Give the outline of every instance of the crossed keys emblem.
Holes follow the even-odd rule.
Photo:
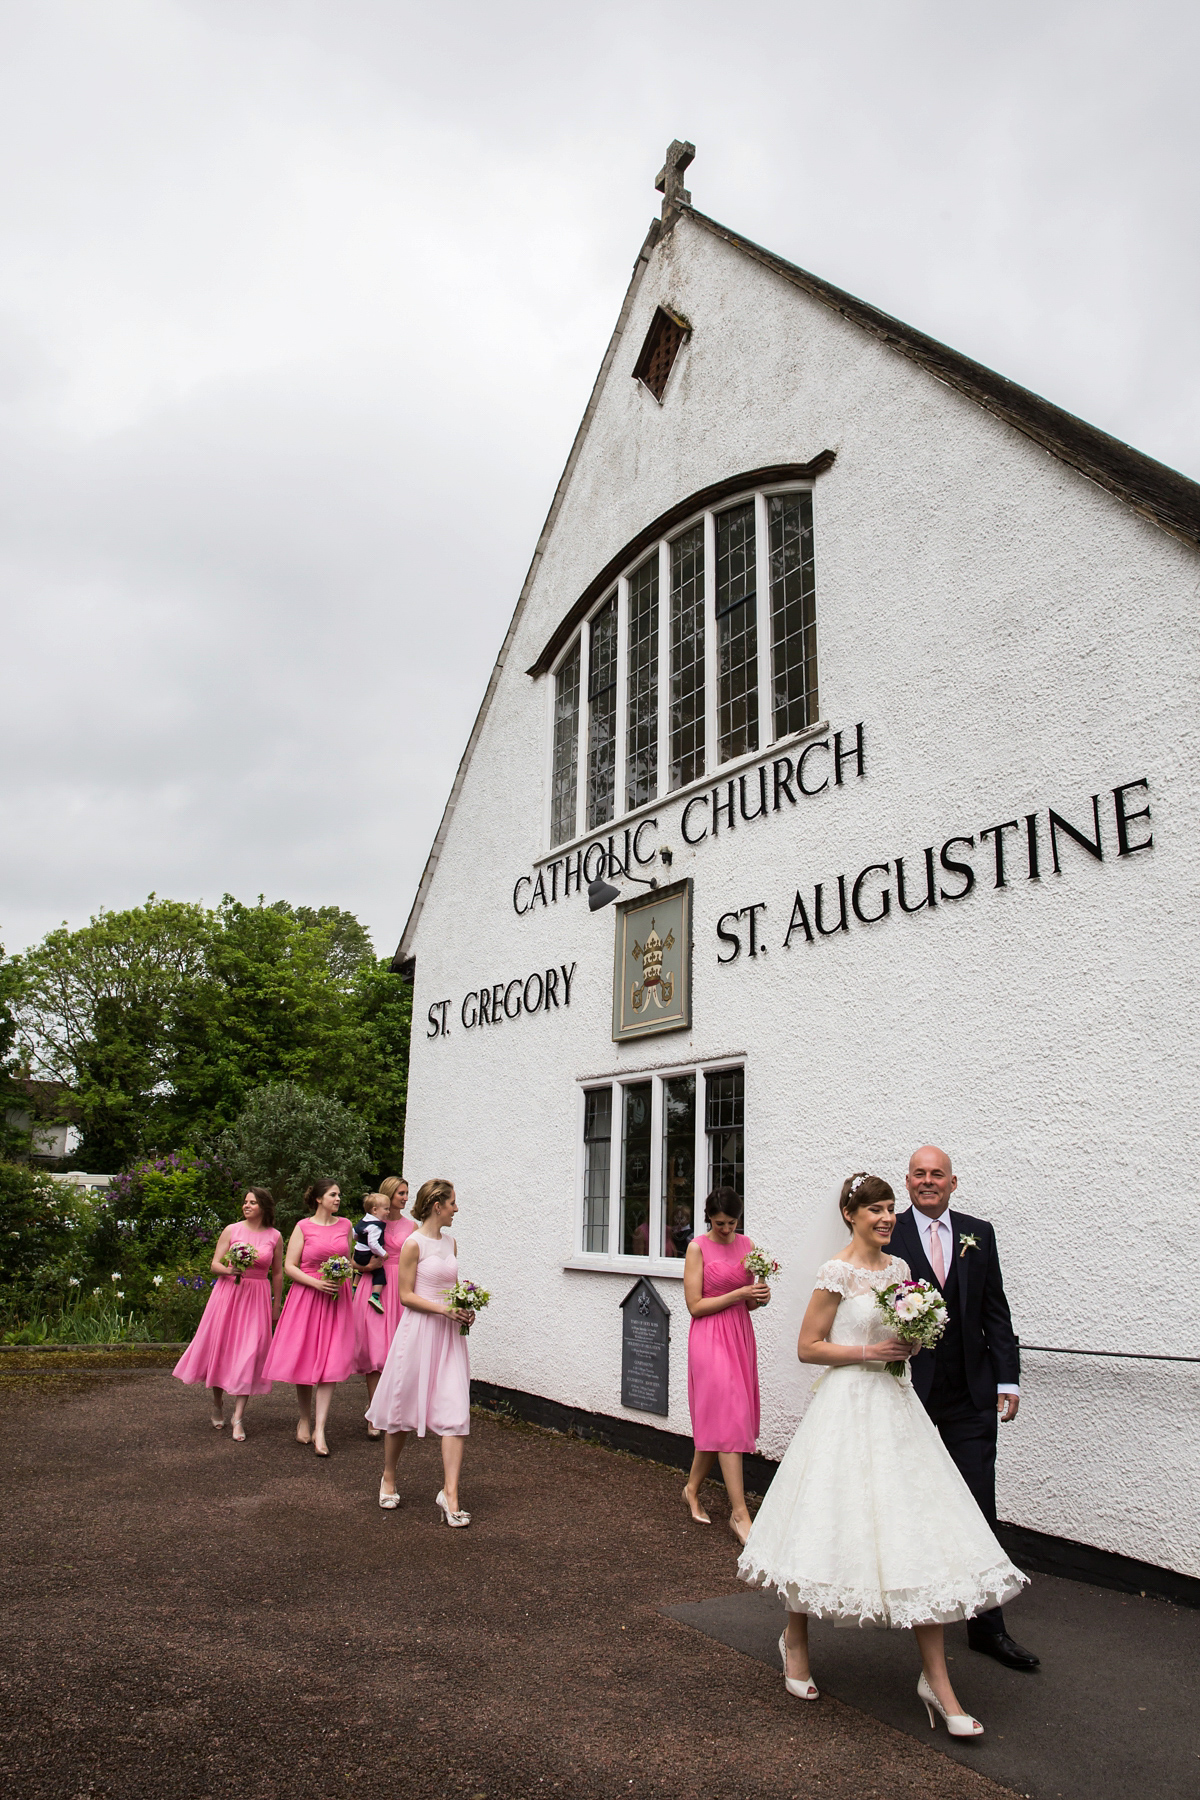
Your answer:
[[[630,952],[632,959],[641,963],[642,979],[632,985],[631,1002],[634,1012],[639,1012],[653,1001],[661,1008],[669,1007],[674,993],[674,976],[662,973],[664,956],[675,944],[674,932],[670,929],[665,942],[658,934],[652,917],[651,930],[644,944],[634,943]]]

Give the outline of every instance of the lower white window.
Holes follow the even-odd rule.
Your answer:
[[[585,1259],[622,1266],[632,1259],[640,1268],[664,1261],[679,1266],[693,1235],[704,1230],[703,1212],[706,1195],[717,1186],[731,1187],[743,1198],[745,1189],[744,1067],[727,1063],[630,1074],[582,1086],[578,1154],[579,1221],[576,1252]]]

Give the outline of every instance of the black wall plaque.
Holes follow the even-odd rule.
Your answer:
[[[669,1309],[650,1281],[642,1276],[620,1303],[622,1311],[622,1359],[621,1404],[627,1408],[664,1416],[669,1413]]]

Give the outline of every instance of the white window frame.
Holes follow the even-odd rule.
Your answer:
[[[647,1256],[627,1255],[613,1249],[622,1236],[624,1087],[651,1082],[650,1244],[661,1244],[663,1227],[662,1141],[663,1082],[680,1076],[695,1075],[697,1086],[696,1129],[694,1160],[697,1184],[695,1199],[697,1234],[703,1229],[702,1210],[709,1183],[709,1150],[705,1078],[711,1074],[741,1069],[745,1081],[747,1054],[740,1052],[721,1057],[643,1068],[624,1068],[611,1073],[579,1078],[577,1085],[576,1126],[576,1171],[572,1253],[563,1265],[565,1269],[616,1273],[630,1278],[640,1275],[683,1280],[684,1258],[651,1253]],[[612,1089],[612,1136],[610,1146],[609,1249],[603,1252],[583,1250],[586,1149],[584,1137],[587,1092],[607,1087]],[[749,1132],[743,1125],[747,1186],[750,1179]]]
[[[660,561],[658,644],[658,729],[656,798],[632,808],[626,805],[626,753],[629,576],[654,553],[654,545],[644,548],[597,599],[550,667],[547,710],[546,799],[542,809],[545,855],[564,853],[652,807],[663,805],[761,759],[775,746],[826,729],[822,720],[781,737],[775,736],[773,625],[770,606],[768,502],[775,495],[815,491],[811,480],[747,490],[724,497],[718,507],[696,512],[657,542]],[[756,627],[758,664],[759,742],[755,752],[722,762],[717,762],[718,658],[715,606],[715,517],[749,500],[754,502],[756,543]],[[705,585],[705,773],[698,780],[672,792],[666,791],[669,777],[669,654],[670,546],[702,519],[704,527]],[[590,623],[612,595],[617,590],[617,689],[615,714],[617,757],[613,815],[606,825],[587,830],[587,735]],[[580,738],[577,758],[576,835],[555,845],[550,844],[554,695],[558,672],[580,640]],[[817,608],[817,668],[821,667],[820,612]]]

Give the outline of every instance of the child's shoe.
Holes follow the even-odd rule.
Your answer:
[[[379,1290],[373,1290],[368,1303],[370,1307],[378,1313],[382,1314],[384,1310],[383,1300]]]

